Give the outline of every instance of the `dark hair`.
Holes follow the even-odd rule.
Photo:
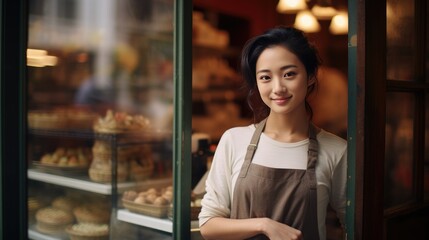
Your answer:
[[[256,63],[261,53],[267,48],[276,45],[282,45],[297,56],[306,68],[307,75],[308,79],[315,78],[315,84],[310,85],[307,92],[307,96],[313,91],[317,82],[317,72],[321,61],[316,48],[311,44],[306,36],[302,31],[292,27],[279,26],[269,30],[264,33],[249,40],[245,45],[242,52],[241,63],[241,71],[249,92],[248,91],[247,101],[251,110],[253,111],[255,122],[258,122],[269,115],[269,108],[262,101],[258,93],[258,90],[256,82]],[[306,108],[311,120],[313,112],[306,99],[305,104]]]

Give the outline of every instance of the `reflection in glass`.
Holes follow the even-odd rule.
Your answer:
[[[392,80],[403,80],[410,81],[415,79],[414,72],[415,61],[414,61],[416,52],[415,45],[415,34],[414,5],[414,1],[387,0],[386,7],[386,12],[387,16],[386,23],[387,51],[386,55],[387,71],[387,79]]]
[[[27,142],[29,170],[29,232],[66,239],[85,227],[79,226],[74,229],[65,229],[70,225],[90,222],[100,224],[93,228],[102,230],[112,239],[144,239],[156,236],[165,239],[171,238],[172,224],[167,215],[172,197],[172,139],[171,135],[173,123],[173,0],[30,0],[28,20],[28,53],[27,57],[28,75],[27,89],[28,113],[28,135]],[[48,215],[54,211],[70,221],[53,226],[46,223],[41,215]],[[144,208],[141,199],[136,202],[137,194],[151,189],[154,194],[144,199],[146,209],[163,212],[149,213],[135,212]],[[153,222],[142,221],[143,217],[153,214],[164,228],[153,230],[157,225]],[[136,211],[129,211],[121,204],[124,199],[129,200]],[[56,205],[58,209],[54,210],[44,208]],[[61,206],[70,208],[62,212]],[[104,231],[107,224],[110,231]],[[135,223],[129,219],[139,219]]]
[[[413,180],[414,176],[413,165],[413,140],[414,134],[413,129],[414,103],[415,99],[411,93],[388,93],[386,100],[386,125],[385,129],[386,133],[385,140],[386,138],[385,154],[386,158],[385,165],[385,209],[412,200],[413,196]]]

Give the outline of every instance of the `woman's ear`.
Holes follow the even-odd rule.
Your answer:
[[[315,84],[316,80],[317,79],[313,76],[314,77],[310,77],[308,80],[307,88],[308,87],[310,87]]]

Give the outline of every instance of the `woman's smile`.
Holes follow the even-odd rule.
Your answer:
[[[273,112],[284,115],[291,115],[295,117],[299,116],[305,118],[307,117],[304,104],[306,96],[308,84],[306,71],[305,67],[296,55],[290,51],[285,47],[281,45],[276,45],[265,49],[260,55],[256,63],[256,73],[258,90],[263,101],[271,110]],[[295,114],[300,111],[300,114]]]
[[[273,102],[277,104],[278,105],[283,105],[287,104],[292,97],[293,96],[290,96],[286,97],[281,97],[271,98]]]

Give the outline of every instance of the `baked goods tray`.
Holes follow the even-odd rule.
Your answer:
[[[46,234],[42,233],[37,230],[36,224],[33,224],[28,226],[28,235],[29,239],[36,240],[65,240],[70,238],[66,232],[63,232],[55,234]]]
[[[73,230],[72,226],[68,226],[65,230],[67,234],[68,233],[71,240],[108,240],[109,238],[109,233],[108,231],[104,232],[100,232],[86,233],[86,234],[81,232],[75,231]]]
[[[44,172],[49,173],[65,175],[80,175],[87,174],[88,172],[88,167],[76,166],[78,167],[72,166],[62,166],[46,164],[43,164],[38,161],[34,161],[33,160],[32,165],[34,168]]]
[[[191,220],[198,220],[198,217],[201,210],[201,207],[191,206]],[[171,220],[173,220],[173,207],[169,207],[168,214],[168,218]]]
[[[123,206],[130,211],[133,212],[159,218],[166,218],[168,213],[169,207],[169,205],[161,206],[159,206],[152,204],[135,203],[135,202],[128,200],[122,199]]]

